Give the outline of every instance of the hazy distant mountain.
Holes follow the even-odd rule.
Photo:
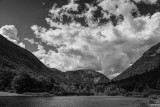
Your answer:
[[[137,74],[141,74],[149,71],[156,71],[153,69],[157,69],[155,70],[159,69],[160,65],[160,43],[159,43],[155,45],[145,52],[135,63],[123,72],[120,75],[113,79],[114,80],[119,80],[127,78]]]
[[[109,79],[107,77],[100,73],[93,70],[85,69],[80,69],[82,70],[68,71],[65,73],[66,77],[66,78],[71,79],[71,80],[76,82],[79,83],[105,83],[109,81]]]

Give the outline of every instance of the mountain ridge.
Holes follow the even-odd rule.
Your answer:
[[[144,73],[150,71],[159,67],[160,65],[160,43],[157,43],[157,44],[148,49],[147,51],[143,53],[141,57],[131,66],[121,73],[121,74],[114,78],[112,79],[115,81],[123,79],[128,78],[135,75]]]
[[[65,72],[67,78],[70,78],[75,81],[81,83],[88,83],[86,82],[95,83],[104,83],[102,82],[106,83],[104,82],[109,82],[109,79],[104,75],[103,74],[93,70],[89,69],[81,69],[77,70],[69,71]]]
[[[49,73],[55,77],[55,79],[62,78],[60,79],[64,79],[63,76],[62,76],[58,74],[52,70],[51,70],[40,61],[39,60],[39,59],[26,49],[22,48],[11,42],[5,38],[1,35],[0,36],[0,67],[1,69],[6,68],[13,70],[17,70],[17,71],[23,67],[25,69],[27,69],[31,71],[32,72],[44,75],[48,75],[48,73]],[[55,71],[56,71],[56,69],[54,70]]]
[[[6,39],[6,38],[1,35],[0,36],[0,69],[5,71],[7,69],[11,71],[15,71],[15,73],[22,72],[20,71],[26,70],[31,73],[35,75],[42,75],[46,76],[49,75],[53,77],[54,77],[54,79],[60,82],[71,82],[72,84],[73,80],[72,77],[68,78],[65,77],[69,74],[67,73],[65,73],[55,68],[50,68],[45,65],[35,56],[29,51],[26,49],[22,48],[19,46]],[[104,75],[99,73],[97,74],[105,76]],[[106,77],[102,77],[104,78]],[[82,77],[81,79],[83,79]]]

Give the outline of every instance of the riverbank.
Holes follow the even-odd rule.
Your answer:
[[[3,96],[55,96],[55,95],[48,93],[26,93],[20,94],[14,93],[4,92],[0,92],[0,97]]]
[[[22,94],[12,93],[4,92],[0,92],[0,96],[25,96]]]

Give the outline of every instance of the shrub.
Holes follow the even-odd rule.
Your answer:
[[[117,88],[116,86],[112,85],[108,87],[106,87],[105,92],[105,94],[110,96],[123,95],[126,93],[126,90],[121,88]]]
[[[149,107],[149,102],[146,100],[139,100],[141,99],[137,100],[136,105],[136,107]]]
[[[15,73],[10,70],[5,70],[7,71],[1,71],[0,74],[0,91],[7,91],[11,89],[11,82],[15,75]]]
[[[157,99],[157,95],[153,94],[154,95],[150,95],[149,98],[150,99],[155,99],[153,100]]]
[[[127,97],[134,95],[131,93],[133,92],[128,92],[124,95]]]

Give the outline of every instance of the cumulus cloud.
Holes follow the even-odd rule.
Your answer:
[[[39,43],[34,41],[34,39],[24,38],[25,41],[27,41],[31,44],[37,44],[38,46]]]
[[[99,0],[98,4],[102,9],[102,13],[105,18],[109,18],[108,16],[114,15],[118,17],[121,15],[125,18],[119,22],[114,27],[111,21],[104,24],[100,24],[96,21],[94,21],[94,12],[99,8],[90,4],[86,4],[86,10],[79,15],[77,15],[66,13],[67,10],[63,12],[59,13],[65,6],[65,9],[70,9],[73,5],[68,4],[61,8],[57,8],[53,7],[50,11],[51,17],[47,19],[48,23],[53,28],[47,29],[43,27],[35,25],[31,27],[35,34],[37,38],[39,38],[44,42],[49,45],[56,47],[58,52],[51,51],[46,52],[43,46],[39,46],[38,51],[34,52],[37,57],[41,59],[41,61],[50,67],[55,67],[60,69],[64,71],[74,69],[83,68],[87,68],[96,70],[101,72],[108,76],[108,77],[113,78],[132,64],[149,48],[160,41],[160,13],[158,12],[150,16],[142,16],[140,15],[136,18],[132,16],[132,13],[135,12],[139,13],[137,7],[134,3],[129,0]],[[55,21],[55,16],[61,18],[61,14],[69,14],[73,21],[66,24],[59,22]],[[84,26],[80,23],[76,22],[76,17],[85,17],[86,23],[90,26]],[[78,8],[75,8],[76,12]],[[92,20],[92,22],[89,21]]]
[[[19,40],[18,36],[16,35],[18,35],[18,31],[15,27],[14,25],[4,25],[6,26],[2,26],[0,29],[0,34],[2,35],[11,41],[15,42]]]
[[[68,4],[63,6],[60,8],[59,9],[55,3],[52,8],[53,9],[50,9],[49,13],[50,11],[50,16],[51,16],[53,20],[49,19],[51,18],[46,18],[47,22],[50,23],[51,26],[54,27],[63,27],[63,25],[61,24],[64,20],[69,21],[73,21],[76,15],[74,15],[74,18],[72,12],[74,12],[78,11],[78,6],[79,6],[76,2],[75,4],[75,0],[69,0],[69,3]]]
[[[25,44],[21,42],[17,44],[19,45],[19,46],[23,48],[25,48]]]
[[[108,14],[113,14],[117,16],[122,15],[126,18],[128,18],[132,17],[132,12],[137,10],[137,6],[132,2],[131,2],[128,0],[105,0],[101,1],[98,5],[103,8],[104,11],[108,11],[110,13]]]
[[[25,48],[25,44],[24,44],[21,42],[19,43],[18,31],[16,27],[13,25],[4,25],[6,26],[2,26],[0,29],[0,34],[6,38],[10,41],[18,45],[23,48]]]
[[[137,3],[144,2],[146,3],[153,4],[157,3],[158,0],[133,0]]]
[[[63,70],[61,71],[71,70],[80,65],[79,60],[80,59],[76,56],[72,56],[72,57],[64,55],[66,54],[60,53],[56,53],[55,51],[49,50],[47,53],[43,46],[39,44],[38,47],[38,51],[32,53],[36,56],[44,63],[48,66],[52,68],[55,67],[58,69]],[[73,66],[70,66],[71,65]]]

